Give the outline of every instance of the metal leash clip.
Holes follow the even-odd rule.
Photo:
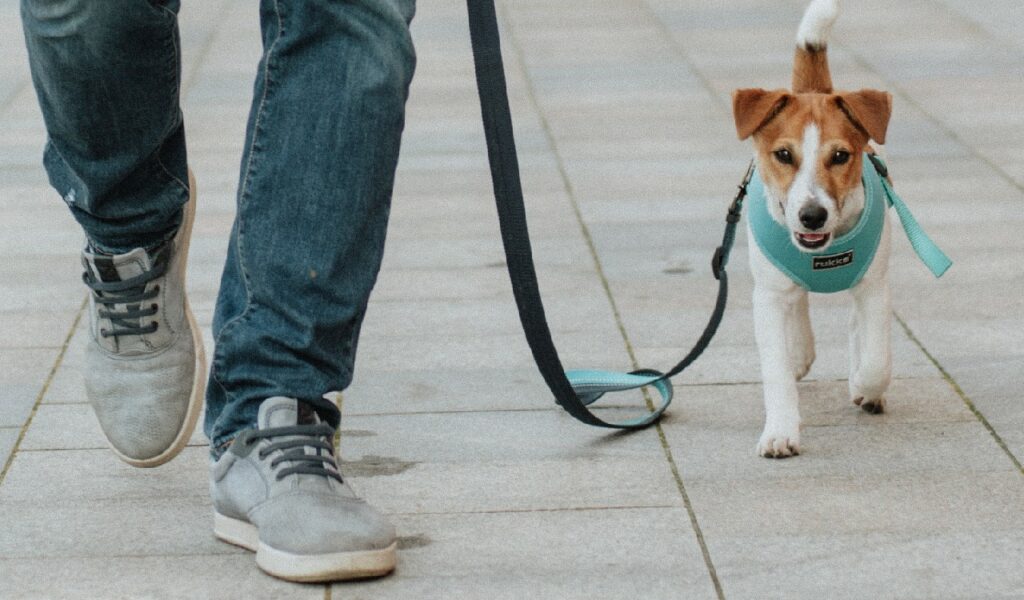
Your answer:
[[[755,161],[752,159],[744,176],[741,182],[738,186],[738,192],[729,207],[726,215],[727,229],[727,241],[728,239],[728,231],[733,228],[740,221],[743,201],[747,194],[747,189],[752,178],[755,168]],[[716,280],[720,280],[720,275],[726,259],[725,242],[721,246],[717,247],[712,259],[712,272]]]

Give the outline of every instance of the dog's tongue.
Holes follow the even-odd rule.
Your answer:
[[[799,234],[802,239],[809,242],[817,242],[822,240],[826,237],[825,234],[805,234],[801,233],[803,234]]]

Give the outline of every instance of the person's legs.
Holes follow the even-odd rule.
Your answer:
[[[201,338],[185,297],[185,268],[195,202],[187,171],[184,132],[178,101],[180,69],[176,15],[178,0],[22,0],[22,15],[32,74],[49,137],[43,160],[51,181],[85,230],[88,241],[82,255],[85,282],[90,289],[90,342],[86,349],[84,376],[87,395],[115,454],[132,465],[154,467],[174,457],[186,444],[201,411],[205,370]]]
[[[339,417],[335,405],[321,396],[349,385],[361,320],[380,265],[407,95],[415,61],[408,25],[414,13],[414,0],[262,0],[261,7],[264,53],[260,63],[241,167],[236,216],[214,319],[216,347],[208,389],[205,428],[216,457],[240,430],[254,425],[261,401],[276,396],[299,398],[310,404],[335,427]]]
[[[49,137],[43,160],[51,182],[70,207],[96,249],[112,254],[125,253],[137,247],[152,248],[174,236],[181,219],[181,209],[188,199],[185,139],[178,99],[180,68],[177,22],[178,1],[154,2],[143,0],[22,0],[22,17],[33,79]]]
[[[214,507],[214,533],[221,539],[256,551],[257,565],[275,576],[298,581],[321,581],[381,575],[394,569],[397,543],[394,528],[383,515],[359,499],[343,479],[336,462],[332,440],[340,417],[337,407],[322,395],[345,388],[350,381],[360,325],[381,261],[408,88],[414,68],[414,54],[408,28],[414,9],[414,0],[263,0],[261,14],[264,46],[241,167],[237,210],[214,321],[216,348],[207,399],[206,432],[212,443],[211,491]]]

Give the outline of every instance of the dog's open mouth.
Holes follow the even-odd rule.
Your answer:
[[[794,235],[798,244],[802,247],[808,249],[818,249],[824,247],[830,240],[831,234],[827,233],[801,233],[795,232]]]

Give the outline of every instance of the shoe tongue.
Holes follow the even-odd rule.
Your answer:
[[[83,254],[85,265],[97,279],[103,282],[114,282],[127,280],[140,275],[152,269],[152,261],[150,255],[142,248],[137,248],[127,253],[116,255],[107,255],[87,249]]]
[[[261,404],[258,416],[258,425],[260,429],[301,425],[315,425],[320,423],[320,419],[312,408],[307,404],[292,398],[282,397],[273,397],[266,400]]]
[[[258,428],[263,429],[301,425],[315,425],[322,422],[312,407],[307,403],[286,397],[271,397],[261,403],[258,415]],[[298,474],[293,481],[295,485],[302,489],[325,493],[333,493],[333,480],[325,476],[312,474]],[[324,450],[309,446],[305,446],[304,453],[308,455],[321,454]],[[273,441],[285,441],[295,439],[300,436],[288,436],[274,437]],[[355,496],[348,488],[342,487],[341,494],[349,496]],[[332,459],[331,468],[336,468]],[[291,464],[286,461],[285,465]]]

